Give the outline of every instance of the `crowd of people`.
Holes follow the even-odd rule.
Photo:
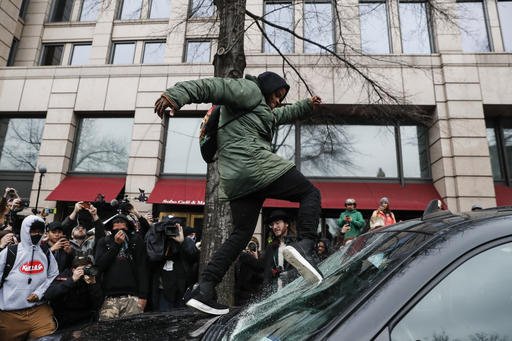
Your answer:
[[[142,216],[129,201],[118,209],[118,213],[105,220],[101,220],[93,203],[80,201],[75,204],[72,212],[62,221],[45,222],[45,217],[40,215],[23,216],[19,198],[13,188],[7,188],[0,202],[0,273],[2,277],[0,284],[0,340],[22,340],[40,337],[71,326],[138,314],[147,311],[168,311],[185,306],[184,296],[188,288],[198,281],[198,270],[201,234],[200,229],[183,226],[179,218],[168,216],[154,223],[150,216]],[[259,296],[278,291],[300,275],[282,254],[286,247],[300,239],[292,218],[284,210],[273,210],[263,223],[270,228],[268,237],[261,247],[258,239],[254,236],[237,258],[235,269],[235,305],[244,306]],[[315,248],[317,262],[326,259],[334,249],[349,242],[365,229],[366,223],[352,198],[345,200],[346,209],[338,218],[339,234],[336,239],[318,239]],[[371,229],[394,223],[395,219],[389,208],[389,199],[382,198],[369,220]]]

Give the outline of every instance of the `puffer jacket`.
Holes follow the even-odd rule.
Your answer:
[[[310,99],[303,100],[271,110],[267,104],[261,91],[256,77],[248,75],[243,79],[221,78],[211,78],[181,82],[166,90],[163,95],[175,102],[180,109],[184,104],[197,103],[210,103],[218,105],[222,105],[219,126],[245,111],[249,112],[218,130],[218,148],[220,183],[219,198],[223,200],[232,200],[249,194],[264,188],[289,170],[294,167],[294,163],[273,153],[271,146],[272,138],[276,132],[279,125],[292,123],[298,119],[308,116],[314,110]]]

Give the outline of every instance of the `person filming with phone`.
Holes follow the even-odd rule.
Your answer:
[[[48,240],[46,242],[50,248],[50,250],[53,254],[57,262],[59,270],[59,273],[70,267],[74,257],[75,257],[74,251],[68,239],[64,234],[64,230],[60,222],[50,222],[46,227]]]
[[[355,238],[361,234],[366,224],[364,219],[362,215],[356,208],[357,204],[354,198],[347,198],[345,201],[345,206],[346,210],[341,213],[337,223],[340,228],[341,238],[339,241],[339,244],[344,245],[351,242],[351,240]]]

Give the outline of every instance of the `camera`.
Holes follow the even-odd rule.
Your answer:
[[[45,214],[55,214],[57,213],[57,209],[55,208],[45,208],[44,211]]]
[[[247,246],[250,251],[252,252],[256,252],[257,250],[257,246],[255,242],[251,241],[252,242],[249,242],[248,246]]]
[[[179,235],[179,230],[177,224],[181,224],[181,220],[178,218],[171,216],[167,216],[160,222],[155,223],[155,229],[159,231],[164,231],[165,236],[170,237],[175,237]]]
[[[97,276],[99,272],[98,268],[91,265],[88,265],[84,267],[84,275],[93,277]]]

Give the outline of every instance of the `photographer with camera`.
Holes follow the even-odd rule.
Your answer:
[[[351,240],[355,238],[361,234],[366,224],[366,223],[361,213],[356,209],[357,205],[355,199],[351,198],[347,198],[345,201],[346,210],[341,213],[337,223],[340,228],[340,238],[338,242],[338,246],[342,246],[351,242]]]
[[[72,262],[75,255],[74,251],[69,240],[66,238],[62,224],[59,222],[55,221],[50,223],[46,226],[47,234],[48,239],[44,242],[50,247],[50,250],[54,256],[57,262],[59,270],[59,273],[70,267]]]
[[[96,208],[92,203],[85,201],[80,201],[74,204],[74,209],[70,215],[63,220],[62,224],[63,228],[66,233],[71,232],[71,245],[74,250],[76,255],[84,255],[89,256],[94,259],[95,247],[99,239],[103,238],[105,235],[105,230],[104,225],[100,219]],[[90,236],[87,234],[93,234]]]
[[[89,257],[80,255],[74,258],[71,267],[66,269],[57,276],[48,289],[44,296],[50,303],[54,310],[54,315],[58,322],[58,329],[62,329],[71,326],[94,321],[97,317],[98,311],[103,301],[103,296],[100,284],[97,280],[98,270],[92,265],[92,261]]]
[[[25,208],[29,206],[28,200],[21,199],[17,192],[14,188],[6,187],[4,193],[4,194],[0,200],[0,230],[9,230],[13,232],[17,238],[20,234],[21,223],[25,216],[20,216],[18,213],[22,211]]]
[[[146,250],[144,242],[136,232],[132,221],[126,216],[122,214],[116,214],[105,223],[105,228],[113,233],[100,239],[96,247],[95,261],[96,265],[103,276],[102,281],[102,287],[105,295],[105,299],[99,313],[99,320],[105,320],[142,313],[146,305],[149,289],[149,279]]]
[[[146,246],[152,270],[152,304],[153,308],[161,312],[184,306],[183,298],[188,284],[187,279],[193,277],[191,272],[195,270],[194,263],[198,261],[199,251],[196,247],[194,238],[185,237],[183,228],[180,219],[172,216],[166,216],[159,222],[155,223],[146,236]]]
[[[271,229],[270,240],[263,254],[264,270],[264,286],[269,286],[272,292],[279,290],[289,283],[296,273],[294,269],[284,258],[283,251],[286,246],[296,242],[297,238],[294,232],[291,228],[291,218],[282,210],[276,210],[271,212],[270,216],[267,218],[266,223]]]
[[[263,276],[264,268],[263,263],[260,259],[259,248],[259,243],[257,238],[253,236],[247,246],[246,249],[241,252],[235,265],[235,305],[242,306],[250,302],[256,295],[260,293],[263,282]]]

